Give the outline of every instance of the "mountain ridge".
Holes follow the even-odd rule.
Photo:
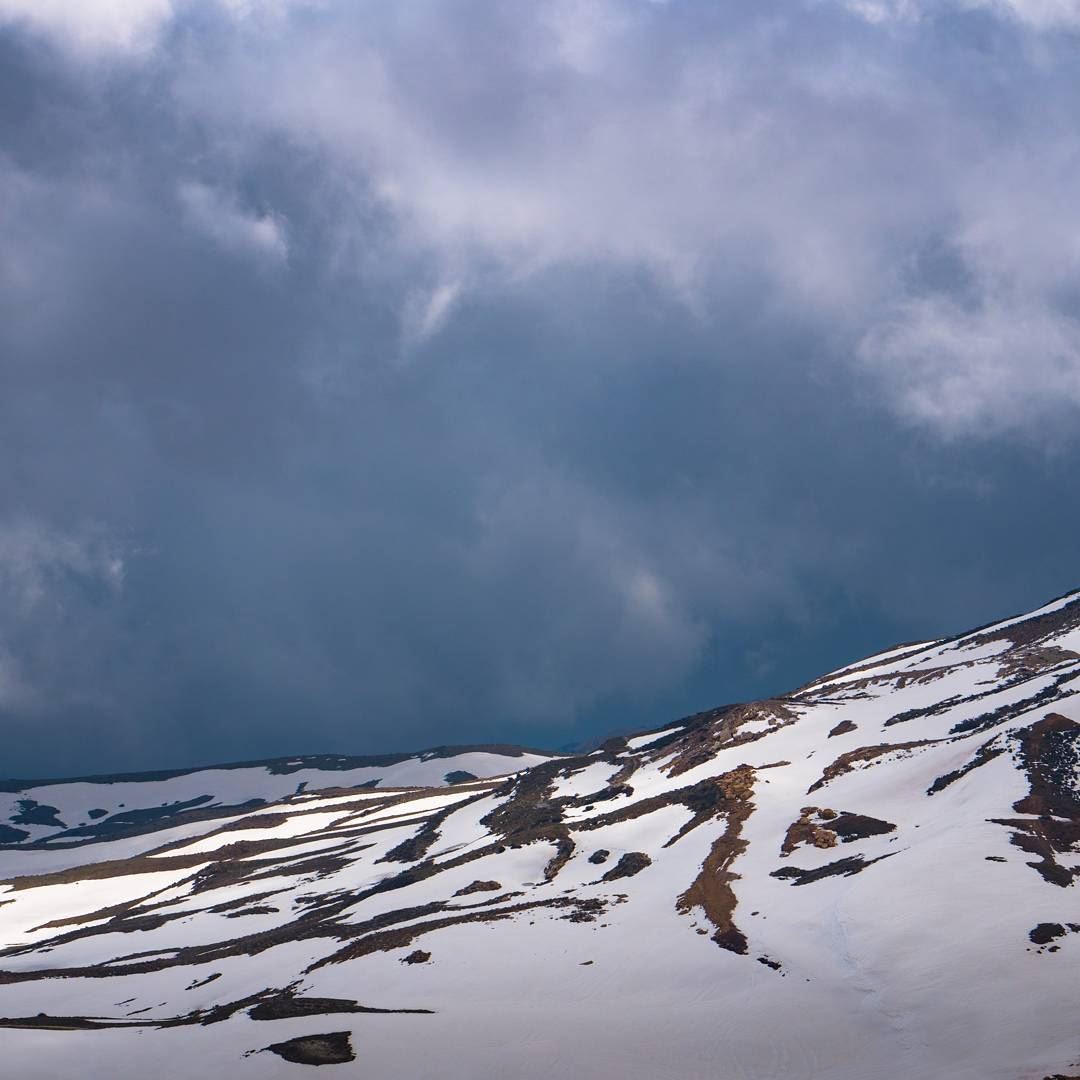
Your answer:
[[[1031,611],[946,638],[883,649],[774,699],[726,705],[579,754],[487,760],[508,774],[448,779],[469,754],[403,760],[440,786],[351,786],[303,787],[257,807],[220,804],[203,820],[166,815],[132,835],[65,837],[56,832],[0,850],[0,1025],[21,1077],[59,1076],[90,1052],[108,1076],[196,1077],[217,1070],[253,1077],[295,1077],[314,1065],[425,1077],[617,1075],[640,1078],[753,1077],[891,1078],[897,1075],[982,1080],[1041,1080],[1080,1069],[1080,1046],[1067,1002],[1080,1000],[1080,707],[1080,592],[1070,592]]]

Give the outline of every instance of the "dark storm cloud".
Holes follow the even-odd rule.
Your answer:
[[[946,632],[1060,592],[1076,583],[1078,332],[1075,86],[1071,4],[708,4],[378,5],[107,0],[79,5],[0,0],[0,697],[8,773],[77,771],[332,749],[352,752],[494,738],[556,743],[790,685],[895,638]]]

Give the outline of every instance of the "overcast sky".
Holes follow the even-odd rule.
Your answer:
[[[409,0],[0,0],[0,716],[4,775],[42,775],[169,766],[307,752],[372,752],[493,739],[556,747],[787,688],[895,641],[946,634],[1038,603],[1080,584],[1080,2],[1076,0],[574,0],[528,3]]]

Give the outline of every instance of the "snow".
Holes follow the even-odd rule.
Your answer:
[[[663,738],[683,730],[681,726],[675,726],[659,731],[635,737],[627,740],[627,745],[634,750],[643,749],[658,741]]]
[[[324,813],[305,813],[295,814],[282,824],[263,828],[246,828],[221,832],[191,843],[153,855],[160,858],[214,852],[232,843],[287,839],[324,830],[343,820],[346,815],[340,812]]]
[[[152,809],[179,812],[184,805],[199,799],[198,808],[235,807],[257,800],[269,804],[299,792],[331,787],[350,788],[375,783],[381,788],[443,787],[449,774],[464,771],[480,778],[507,775],[549,759],[543,755],[525,752],[517,756],[485,751],[470,751],[443,757],[411,757],[390,766],[367,766],[350,769],[302,768],[285,774],[268,765],[208,768],[154,780],[115,778],[38,783],[15,792],[0,793],[0,821],[10,821],[19,816],[21,801],[28,800],[56,809],[63,826],[13,824],[29,833],[29,842],[60,834],[70,827],[99,826],[114,815]],[[93,819],[88,816],[91,809],[106,810],[106,817]]]
[[[286,819],[250,829],[252,812],[62,851],[9,851],[0,865],[70,870],[72,879],[0,884],[0,968],[24,976],[71,968],[66,977],[0,982],[0,1016],[99,1016],[136,1023],[177,1017],[295,983],[302,994],[350,999],[377,1008],[434,1010],[431,1015],[336,1014],[257,1022],[242,1010],[220,1024],[82,1032],[5,1029],[5,1067],[23,1080],[85,1073],[87,1063],[112,1078],[295,1078],[304,1069],[258,1049],[294,1036],[350,1030],[358,1062],[327,1073],[446,1080],[536,1080],[572,1076],[662,1080],[894,1080],[898,1076],[960,1080],[1034,1080],[1075,1071],[1080,1055],[1070,1003],[1080,999],[1080,934],[1066,935],[1055,954],[1034,947],[1027,934],[1037,923],[1077,920],[1073,891],[1044,881],[1001,823],[1030,786],[1009,734],[1055,710],[1080,719],[1069,688],[982,733],[954,737],[957,722],[1033,698],[1080,661],[1059,665],[1007,687],[1001,677],[1010,642],[976,643],[968,636],[878,655],[857,695],[844,689],[845,670],[798,692],[794,720],[722,749],[680,775],[671,776],[681,726],[634,738],[616,762],[595,754],[568,760],[551,787],[565,832],[528,833],[529,805],[508,836],[493,834],[484,820],[513,797],[500,782],[431,790],[429,773],[411,789],[295,796],[256,812]],[[647,802],[744,765],[756,769],[752,799],[728,873],[747,956],[717,947],[705,912],[676,906],[728,824],[721,816],[678,835],[693,817],[687,805]],[[782,855],[787,828],[809,807],[877,817],[896,829],[823,848],[803,844]],[[103,879],[91,864],[145,854],[196,857],[200,865],[146,872],[146,859]],[[808,790],[846,750],[924,740],[853,764],[811,794]],[[775,871],[820,869],[855,855],[868,863],[861,872],[798,884]],[[991,737],[1008,750],[928,796],[935,779],[962,768]],[[416,864],[385,856],[435,820],[436,835]],[[114,905],[132,905],[130,918],[41,930],[44,921],[92,916]],[[602,876],[632,851],[647,853],[652,863],[631,877],[605,882]],[[387,947],[342,960],[352,934],[378,931]],[[583,806],[628,763],[638,764],[619,796]],[[273,850],[240,858],[220,849],[237,841],[273,840]],[[572,903],[603,902],[592,921],[571,921]],[[418,764],[473,772],[465,754]],[[544,878],[566,837],[574,849],[550,881]],[[673,748],[651,761],[648,747],[671,734]],[[827,735],[843,719],[858,725],[848,736]],[[925,714],[888,727],[886,720],[913,709]],[[1071,649],[1078,631],[1047,638]],[[417,948],[431,954],[425,963],[402,962]],[[1058,852],[1063,867],[1080,864],[1077,852]],[[479,880],[495,887],[458,894]]]
[[[608,761],[597,761],[557,779],[552,786],[552,798],[585,796],[603,790],[613,775],[618,771],[620,766],[612,764]]]

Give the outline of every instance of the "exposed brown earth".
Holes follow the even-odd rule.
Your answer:
[[[970,760],[958,769],[954,770],[935,779],[927,791],[927,795],[933,795],[961,779],[974,770],[988,763],[1006,751],[1006,747],[1001,741],[1001,736],[995,736],[980,746]]]
[[[871,762],[890,753],[907,751],[932,744],[940,740],[925,739],[910,742],[891,744],[880,744],[856,748],[841,755],[823,771],[822,776],[808,788],[807,795],[812,793],[838,777],[850,771],[857,765],[864,762]]]
[[[711,938],[724,949],[741,954],[748,952],[748,944],[745,934],[735,925],[733,914],[738,900],[731,884],[740,877],[730,870],[731,864],[746,849],[747,843],[740,836],[743,824],[753,810],[752,796],[755,773],[749,766],[743,766],[721,778],[726,801],[725,810],[726,826],[724,831],[714,842],[695,880],[677,900],[676,908],[685,914],[699,906],[716,929]]]
[[[893,659],[894,663],[902,662],[905,658],[915,655],[933,642],[911,642],[901,643],[872,656],[857,664],[849,666],[838,673],[832,673],[814,680],[798,688],[796,693],[801,695],[808,690],[827,689],[839,674],[845,677],[879,667],[883,662],[881,658],[884,653],[897,652]],[[843,686],[850,686],[851,682],[846,682]]]
[[[468,895],[480,892],[493,891],[500,891],[503,887],[498,881],[490,880],[477,880],[455,892],[454,896],[461,896]]]
[[[1080,818],[1080,801],[1074,788],[1072,779],[1080,762],[1080,723],[1058,713],[1048,713],[1043,719],[1029,726],[1017,736],[1020,743],[1020,754],[1031,788],[1029,795],[1015,803],[1013,808],[1017,813],[1032,814],[1047,814],[1074,819]]]
[[[1014,803],[1013,809],[1018,813],[1033,816],[1027,819],[992,819],[997,823],[1012,829],[1011,842],[1023,851],[1038,856],[1038,861],[1029,863],[1048,882],[1063,887],[1071,885],[1080,875],[1080,867],[1069,867],[1059,861],[1058,856],[1080,852],[1080,800],[1077,796],[1073,779],[1080,763],[1080,724],[1059,713],[1048,713],[1045,717],[1015,734],[1014,739],[1019,745],[1019,754],[1030,788],[1029,794]]]
[[[893,833],[896,829],[896,825],[892,823],[866,815],[854,814],[844,811],[827,823],[823,827],[835,833],[845,843],[872,836]]]
[[[762,738],[771,730],[795,721],[798,715],[784,702],[778,699],[769,699],[758,702],[727,706],[694,716],[685,721],[688,730],[677,742],[678,752],[667,768],[668,775],[675,777],[712,760],[721,749],[745,744]],[[770,727],[754,732],[740,732],[740,728],[749,723],[762,720],[768,721]]]
[[[652,860],[645,852],[630,852],[621,856],[617,864],[602,876],[601,881],[608,882],[625,878],[632,877],[652,864]]]
[[[1059,665],[1080,659],[1080,654],[1057,646],[1034,645],[1008,653],[1003,660],[1000,669],[1001,675],[1006,678],[1031,677]]]
[[[664,850],[694,833],[706,855],[690,884],[675,897],[693,870],[670,888],[677,912],[694,915],[694,930],[731,952],[750,956],[755,921],[737,913],[741,865],[736,862],[758,831],[745,828],[756,804],[774,796],[791,800],[784,815],[761,820],[789,822],[802,798],[796,793],[825,766],[809,790],[816,791],[865,765],[889,770],[888,759],[939,746],[947,773],[933,781],[927,795],[940,792],[1005,754],[1022,764],[1029,791],[1013,804],[1014,816],[991,819],[1011,831],[1014,848],[1036,857],[1030,864],[1054,886],[1073,885],[1080,872],[1066,856],[1080,849],[1080,804],[1075,785],[1079,723],[1055,712],[1025,728],[1005,730],[964,755],[979,724],[998,722],[1016,707],[1013,702],[975,717],[976,725],[943,738],[860,746],[830,760],[822,724],[810,749],[797,737],[772,754],[814,759],[803,773],[763,774],[764,770],[789,762],[773,762],[758,740],[797,721],[808,706],[828,701],[831,706],[812,717],[835,719],[830,707],[869,696],[859,688],[891,681],[896,686],[933,682],[953,668],[942,667],[919,672],[854,680],[832,689],[832,700],[815,693],[718,709],[684,720],[679,728],[634,751],[625,739],[610,739],[600,751],[559,757],[514,776],[483,782],[462,779],[465,798],[451,807],[409,814],[411,801],[446,789],[389,790],[361,803],[350,792],[330,793],[331,811],[342,811],[329,826],[290,838],[258,839],[254,831],[327,810],[327,792],[310,809],[290,802],[228,822],[211,834],[221,848],[186,855],[183,840],[160,850],[161,857],[138,856],[14,882],[16,891],[47,885],[132,876],[155,872],[168,871],[180,878],[164,890],[94,912],[61,918],[45,925],[55,936],[4,950],[4,957],[43,953],[39,969],[0,972],[0,982],[15,984],[47,979],[108,979],[197,964],[200,975],[227,957],[258,954],[286,943],[324,941],[305,955],[321,957],[300,974],[378,953],[393,952],[391,961],[416,966],[415,978],[423,981],[441,930],[470,925],[516,924],[522,934],[533,924],[559,919],[558,931],[584,943],[616,921],[617,905],[664,886]],[[874,792],[858,784],[859,796],[844,796],[847,786],[838,782],[828,797],[835,807],[804,806],[781,837],[778,831],[764,839],[770,850],[799,863],[799,849],[807,862],[831,858],[824,867],[781,865],[771,875],[797,886],[853,875],[914,845],[922,834],[903,817],[904,845],[894,842],[897,824],[859,811],[874,808]],[[347,998],[303,997],[300,982],[188,1012],[163,1017],[140,995],[124,1018],[49,1016],[0,1019],[0,1026],[83,1029],[117,1026],[168,1027],[215,1024],[241,1013],[260,1021],[352,1013],[429,1012],[368,1006]],[[64,958],[86,956],[84,949],[65,951],[60,947],[94,937],[129,935],[130,949],[148,941],[142,934],[189,918],[193,912],[220,914],[237,921],[224,929],[238,936],[181,947],[116,955],[101,964],[64,966]],[[1032,640],[1004,668],[1015,686],[1037,674],[1060,697],[1070,696],[1072,672],[1054,670],[1076,659]],[[1027,931],[1037,916],[1020,924],[1035,953],[1062,951],[1062,957],[1039,962],[1059,973],[1074,942],[1059,940],[1080,924],[1046,921]],[[675,808],[687,811],[663,815],[663,831],[598,832]],[[835,724],[829,739],[878,725],[888,709]],[[900,723],[953,708],[960,699],[954,696],[892,717],[887,723]],[[886,837],[858,848],[880,857],[816,855],[806,847],[825,849]],[[320,1056],[310,1042],[349,1033],[329,1033],[274,1044],[269,1051],[304,1042],[308,1048],[289,1051],[312,1058]],[[591,786],[575,782],[585,768],[610,777],[602,787],[582,794],[557,795]],[[760,954],[770,922],[751,958],[783,976],[791,976],[774,957]],[[362,863],[355,856],[375,843],[381,859],[369,858],[361,871],[334,879],[339,870]],[[620,895],[602,886],[637,876],[655,863],[655,868]],[[529,856],[498,859],[510,848],[534,847]],[[693,770],[694,782],[673,788],[664,777],[680,778]],[[1011,794],[991,812],[1007,814],[1016,789],[1004,788]],[[448,824],[451,815],[482,800],[483,806]],[[337,1062],[279,1055],[287,1060],[314,1065]],[[1004,871],[985,867],[978,851],[976,871],[995,876]],[[1043,687],[1019,703],[1025,709],[1045,691]],[[1067,911],[1039,908],[1040,913],[1060,919]],[[755,764],[729,768],[746,754]],[[221,976],[217,971],[191,985],[203,985]],[[923,694],[899,699],[907,704],[928,699]],[[381,817],[401,803],[400,818]],[[988,860],[1016,862],[1016,850],[1008,860],[992,854]],[[578,951],[569,961],[591,965]],[[726,750],[724,772],[714,756]],[[626,844],[647,847],[647,851],[625,851]],[[792,776],[803,776],[792,797]],[[859,743],[886,737],[862,734]],[[488,834],[474,829],[479,815]],[[749,969],[751,978],[765,977],[759,969]],[[210,919],[215,934],[221,926],[223,921]],[[827,883],[819,891],[829,900]],[[942,733],[956,715],[941,724]],[[763,909],[763,919],[777,912]]]
[[[781,848],[781,856],[787,856],[802,844],[809,844],[819,848],[831,848],[837,844],[837,835],[822,824],[812,819],[819,814],[818,807],[806,807],[801,810],[800,817],[788,827]]]
[[[1057,610],[1041,615],[1024,618],[1010,626],[988,629],[983,633],[976,632],[962,636],[970,639],[973,647],[997,641],[1007,641],[1018,648],[1038,643],[1053,635],[1063,633],[1080,625],[1080,599],[1074,599]]]
[[[1057,856],[1080,850],[1080,821],[1063,821],[1048,817],[1035,819],[990,819],[995,823],[1012,829],[1011,843],[1021,850],[1039,857],[1037,861],[1026,864],[1040,873],[1047,882],[1063,887],[1069,887],[1080,874],[1080,867],[1071,868],[1058,863]]]
[[[247,1015],[256,1021],[269,1021],[307,1016],[347,1013],[378,1014],[433,1014],[431,1009],[390,1009],[364,1006],[353,1000],[345,999],[310,997],[298,997],[291,988],[279,993],[271,994],[246,1011]]]
[[[815,869],[805,870],[791,866],[783,867],[771,872],[771,876],[791,880],[793,885],[799,886],[809,884],[833,876],[850,876],[861,872],[869,866],[891,856],[895,853],[889,853],[868,861],[857,855],[845,858]]]

